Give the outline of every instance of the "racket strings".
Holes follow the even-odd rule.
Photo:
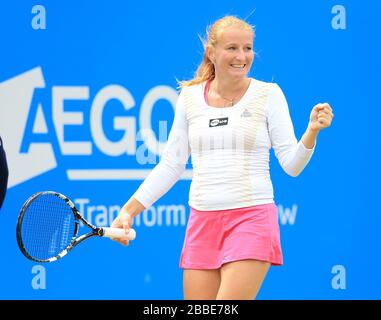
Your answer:
[[[57,256],[69,246],[72,241],[75,231],[75,218],[70,206],[62,199],[52,194],[43,194],[33,200],[25,211],[22,222],[21,231],[21,236],[24,248],[31,257],[41,260],[47,260]]]

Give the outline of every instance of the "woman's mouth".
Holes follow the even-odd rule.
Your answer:
[[[232,67],[236,69],[244,69],[246,65],[247,64],[231,64],[231,68]]]

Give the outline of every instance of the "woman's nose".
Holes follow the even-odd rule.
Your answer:
[[[239,49],[238,51],[237,49],[236,59],[239,60],[245,60],[245,54],[243,50],[244,49]]]

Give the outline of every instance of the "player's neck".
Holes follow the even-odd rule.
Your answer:
[[[216,77],[212,82],[211,85],[214,91],[220,95],[227,97],[232,97],[236,95],[240,92],[246,91],[250,82],[249,78],[240,79],[236,80],[224,79]]]

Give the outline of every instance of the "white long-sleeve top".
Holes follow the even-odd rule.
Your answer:
[[[263,82],[252,78],[249,87],[239,102],[232,107],[220,108],[208,106],[204,98],[205,82],[182,89],[177,102],[174,119],[167,143],[159,163],[140,186],[133,196],[147,208],[170,189],[184,171],[190,154],[194,171],[189,194],[189,205],[196,210],[208,211],[238,208],[274,202],[273,186],[270,178],[269,163],[271,146],[283,170],[291,176],[298,176],[312,156],[314,149],[307,149],[301,141],[297,141],[284,94],[277,84]]]

